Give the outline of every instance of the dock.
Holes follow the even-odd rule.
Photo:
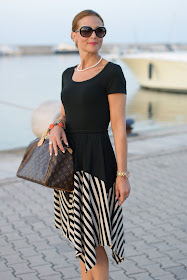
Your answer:
[[[186,205],[187,197],[187,125],[178,125],[147,132],[142,132],[135,136],[127,138],[128,144],[128,169],[131,173],[130,179],[131,191],[128,199],[123,202],[122,206],[124,217],[125,239],[125,260],[117,265],[112,258],[110,248],[105,246],[109,261],[109,280],[123,279],[148,280],[187,280],[187,209]],[[1,199],[0,210],[1,215],[0,224],[1,231],[0,244],[0,279],[9,280],[15,279],[48,280],[81,280],[79,261],[75,257],[74,245],[62,234],[60,229],[56,229],[54,224],[53,199],[53,190],[16,177],[16,173],[26,148],[20,149],[0,152],[0,195]]]

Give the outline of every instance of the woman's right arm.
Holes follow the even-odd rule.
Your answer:
[[[57,119],[62,119],[60,120],[66,121],[65,110],[63,105],[61,102],[61,114],[59,118]]]
[[[56,156],[58,155],[58,151],[57,144],[63,153],[64,152],[65,152],[64,148],[62,144],[61,139],[62,138],[65,144],[68,145],[67,138],[65,133],[64,128],[61,127],[57,125],[55,126],[54,126],[50,132],[49,142],[50,140],[52,143],[53,144],[49,145],[49,151],[51,156],[54,148],[54,150]],[[57,119],[60,119],[64,121],[66,121],[65,110],[63,105],[61,102],[61,114],[59,118]]]

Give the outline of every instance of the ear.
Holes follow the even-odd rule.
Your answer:
[[[75,37],[76,37],[76,33],[72,31],[71,33],[71,37],[74,42],[76,42]]]

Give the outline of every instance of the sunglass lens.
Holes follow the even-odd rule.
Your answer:
[[[92,28],[88,27],[84,26],[86,27],[82,27],[80,31],[81,35],[84,37],[89,37],[92,33]]]
[[[103,38],[106,34],[106,29],[103,27],[98,27],[96,30],[96,34],[99,38]]]

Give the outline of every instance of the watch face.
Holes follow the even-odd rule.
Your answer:
[[[128,176],[130,176],[130,172],[128,170],[126,173],[126,176],[130,177]]]

